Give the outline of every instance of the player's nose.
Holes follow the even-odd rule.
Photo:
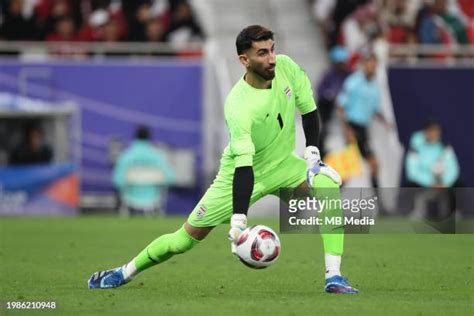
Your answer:
[[[268,61],[270,66],[272,66],[276,65],[276,55],[273,53],[272,52],[269,56],[269,60]]]

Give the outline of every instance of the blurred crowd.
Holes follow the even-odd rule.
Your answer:
[[[440,44],[447,45],[456,43],[461,44],[474,44],[474,1],[470,0],[315,0],[314,5],[314,15],[323,28],[328,47],[332,47],[338,44],[343,45],[352,53],[360,49],[368,42],[378,37],[384,37],[388,42],[396,44],[412,43],[431,44]]]
[[[325,160],[337,169],[345,181],[361,174],[359,169],[354,167],[357,156],[367,162],[371,183],[374,188],[379,187],[381,153],[376,154],[372,147],[371,132],[376,131],[388,140],[392,132],[396,128],[386,70],[389,58],[416,58],[429,56],[407,50],[406,54],[397,55],[392,50],[391,44],[440,44],[443,48],[453,44],[466,45],[474,45],[474,0],[315,0],[314,5],[314,12],[324,34],[331,64],[316,85],[317,102],[323,124],[320,147]],[[441,126],[435,117],[431,122],[427,122],[425,128],[413,133],[407,158],[403,164],[405,168],[405,178],[410,186],[433,188],[459,186],[459,167],[454,149],[441,138]],[[331,148],[328,126],[332,118],[337,118],[342,123],[345,148]],[[430,57],[444,60],[454,56],[445,51],[435,51]],[[384,129],[371,129],[372,122],[376,119],[383,123]]]
[[[203,41],[205,35],[197,20],[190,3],[186,0],[0,0],[0,40],[17,41],[44,41],[55,42],[59,41],[78,42],[94,42],[98,41],[109,42],[131,41],[150,42],[165,42],[177,44]]]

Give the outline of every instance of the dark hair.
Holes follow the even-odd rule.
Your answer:
[[[426,130],[435,127],[441,128],[441,126],[439,122],[435,119],[431,118],[424,123],[423,129]]]
[[[253,42],[264,41],[271,39],[273,40],[274,33],[270,30],[262,26],[258,25],[251,25],[243,29],[238,35],[236,39],[236,44],[237,54],[240,55],[247,50],[251,48]]]
[[[136,131],[135,136],[136,139],[145,140],[149,140],[150,138],[150,131],[148,127],[142,125],[138,127]]]
[[[32,133],[34,131],[36,131],[42,134],[43,132],[43,131],[39,123],[35,121],[33,122],[28,122],[25,127],[25,133],[28,135]]]

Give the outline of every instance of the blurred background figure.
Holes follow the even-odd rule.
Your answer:
[[[191,42],[202,42],[205,38],[204,31],[193,9],[187,0],[91,0],[79,1],[57,0],[0,0],[0,40],[17,41],[34,41],[38,40],[55,41],[108,42],[129,41],[144,42],[167,41],[179,44]]]
[[[440,125],[435,121],[429,121],[425,126],[423,130],[415,132],[410,139],[410,148],[406,160],[406,175],[411,186],[429,188],[448,188],[454,186],[459,177],[459,167],[456,155],[452,147],[442,142],[442,130]]]
[[[50,163],[52,159],[53,152],[50,146],[44,142],[44,137],[43,132],[39,125],[32,123],[26,127],[24,133],[24,141],[13,150],[9,158],[9,165],[22,165],[39,164]]]
[[[191,6],[185,1],[179,1],[171,17],[168,29],[165,35],[166,40],[171,43],[176,44],[180,44],[188,42],[198,42],[203,41],[205,37],[204,33],[195,18]]]
[[[2,9],[4,10],[3,15],[3,23],[0,24],[0,39],[11,40],[23,40],[34,39],[36,38],[35,34],[36,16],[24,16],[23,11],[23,0],[13,0],[11,1],[2,1],[4,5]]]
[[[379,29],[379,23],[375,6],[371,2],[358,7],[344,22],[341,27],[341,34],[345,46],[351,54],[357,54],[361,50],[376,36]]]
[[[380,106],[381,98],[379,88],[375,80],[375,73],[377,66],[377,60],[374,54],[368,54],[363,57],[362,64],[362,69],[349,76],[344,83],[341,93],[338,95],[337,100],[339,106],[338,110],[344,124],[344,126],[348,133],[356,139],[359,150],[363,158],[369,163],[371,182],[374,188],[378,188],[378,165],[377,160],[370,146],[368,135],[368,128],[371,122],[374,117],[382,121],[388,129],[390,126],[380,111]]]
[[[383,21],[384,21],[387,32],[387,39],[392,43],[405,43],[411,41],[412,31],[412,25],[414,18],[414,13],[410,15],[409,5],[406,0],[388,0],[385,8],[382,8],[381,16]]]
[[[130,147],[123,152],[119,157],[113,171],[113,182],[120,194],[121,204],[121,211],[125,214],[129,213],[134,214],[142,214],[147,215],[162,210],[164,204],[167,187],[173,183],[175,179],[174,173],[164,156],[151,141],[150,132],[148,128],[144,126],[139,126],[136,131],[135,138]]]
[[[464,44],[468,43],[468,38],[466,33],[466,29],[463,22],[456,14],[452,13],[448,10],[448,4],[446,0],[434,0],[434,1],[426,3],[424,7],[419,11],[418,18],[418,36],[421,43],[438,44],[446,44],[457,43]]]
[[[165,29],[160,21],[156,20],[152,20],[147,23],[145,33],[145,38],[147,42],[160,42],[164,41],[164,33]]]
[[[75,28],[73,20],[70,16],[63,16],[58,18],[55,25],[55,31],[46,37],[46,41],[58,41],[71,42],[78,41],[79,37],[75,31]]]
[[[321,156],[324,157],[326,152],[325,144],[328,132],[328,124],[333,115],[336,104],[336,98],[340,91],[345,80],[351,72],[347,65],[348,53],[344,47],[336,46],[330,50],[329,55],[331,62],[331,66],[323,75],[316,89],[317,93],[317,104],[322,122],[322,128],[320,136],[321,142],[320,146]]]
[[[441,220],[446,218],[455,211],[456,203],[456,193],[449,189],[458,185],[459,173],[459,165],[453,148],[442,141],[442,130],[440,125],[435,121],[428,121],[423,130],[415,132],[412,136],[410,142],[410,149],[406,159],[406,175],[411,187],[421,188],[414,192],[414,206],[411,215],[411,219],[434,219]]]
[[[331,14],[330,14],[332,22],[328,30],[328,44],[331,46],[341,42],[341,35],[340,33],[342,25],[352,13],[360,7],[369,2],[368,0],[333,0],[333,10]]]

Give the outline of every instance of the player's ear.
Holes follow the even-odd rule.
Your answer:
[[[248,57],[247,54],[243,54],[239,55],[239,60],[244,67],[247,68],[249,64],[249,62],[250,62]]]

